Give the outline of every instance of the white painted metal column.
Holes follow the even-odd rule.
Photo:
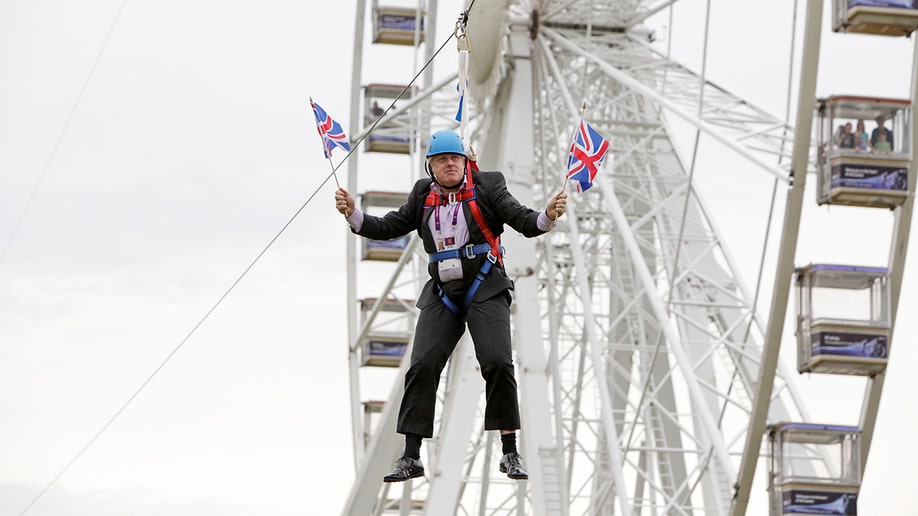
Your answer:
[[[554,426],[551,414],[547,362],[545,355],[536,271],[537,263],[536,242],[508,229],[501,238],[508,252],[507,271],[515,283],[513,324],[522,424],[520,441],[523,457],[530,476],[528,485],[533,515],[568,515],[565,490],[566,485],[561,458],[561,447],[552,431]],[[504,88],[507,104],[504,115],[491,131],[500,137],[498,156],[489,156],[506,175],[509,190],[521,203],[537,210],[544,208],[545,199],[536,204],[532,188],[536,181],[533,170],[533,105],[532,90],[533,84],[528,20],[522,23],[512,24],[510,37],[513,66],[509,89]],[[521,488],[527,487],[527,483],[520,483]],[[551,238],[549,234],[538,238]]]
[[[357,332],[357,296],[356,292],[357,272],[357,237],[351,234],[346,234],[346,263],[348,283],[346,299],[347,305],[347,331],[349,382],[351,405],[351,424],[355,471],[362,461],[365,446],[363,434],[363,415],[361,409],[362,404],[359,377],[360,366],[358,352],[353,345]],[[363,36],[365,30],[366,0],[357,0],[354,45],[355,50],[352,66],[352,80],[349,124],[351,128],[360,127],[360,108]],[[347,191],[354,195],[357,189],[358,163],[359,152],[354,152],[348,160],[348,170]],[[346,227],[341,230],[347,231]]]
[[[908,182],[909,194],[904,203],[895,210],[895,222],[889,257],[890,313],[891,343],[895,330],[895,325],[902,281],[905,269],[912,215],[914,208],[918,163],[916,149],[918,149],[918,89],[918,40],[916,40],[913,55],[913,64],[911,82],[911,120],[910,118],[912,160],[908,169]],[[861,471],[862,477],[866,466],[880,403],[885,377],[885,371],[868,380],[860,417],[861,439]]]

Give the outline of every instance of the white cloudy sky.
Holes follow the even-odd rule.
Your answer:
[[[123,0],[5,0],[0,3],[0,245],[6,246],[24,209],[30,206],[0,266],[0,514],[16,514],[63,468],[180,342],[328,175],[307,102],[310,95],[339,120],[348,122],[354,3],[267,1],[126,2],[102,54],[101,49]],[[331,203],[333,185],[329,182],[224,301],[109,428],[28,512],[35,515],[272,514],[335,514],[341,509],[352,479],[345,337],[345,230]],[[791,1],[741,6],[715,1],[708,67],[713,79],[779,114],[783,113]],[[897,339],[861,505],[864,515],[895,509],[918,475],[917,423],[910,394],[916,391],[915,323],[905,316]],[[911,42],[828,34],[821,69],[820,94],[845,93],[908,96]],[[814,223],[802,232],[801,256],[885,265],[889,217],[865,212],[831,213],[844,224],[877,224],[867,243],[831,237],[826,210],[810,210]],[[801,377],[804,394],[826,400],[812,403],[816,418],[831,423],[854,423],[857,411],[839,415],[824,407],[855,406],[861,399],[851,380]],[[709,198],[734,249],[745,264],[762,239],[762,230],[733,215],[745,200],[719,196]],[[415,73],[411,59],[377,58],[364,78],[378,82],[407,82]],[[700,0],[685,0],[686,9],[674,23],[682,37],[698,40]],[[730,155],[707,159],[720,174],[726,162],[753,169]],[[452,22],[461,2],[440,2],[441,19]],[[905,288],[902,314],[917,305],[911,288]]]

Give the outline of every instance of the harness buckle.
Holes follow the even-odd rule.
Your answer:
[[[493,254],[493,253],[489,251],[486,255],[487,259],[493,264],[496,264],[498,260],[498,257]]]
[[[448,201],[450,205],[455,204],[458,202],[457,192],[451,192],[449,193],[448,194]]]
[[[475,245],[470,243],[470,244],[465,245],[463,249],[464,257],[467,259],[471,259],[475,257],[476,255],[474,249]]]

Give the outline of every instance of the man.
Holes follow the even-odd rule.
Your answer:
[[[416,305],[420,310],[396,430],[405,436],[405,451],[393,471],[384,477],[384,482],[399,482],[424,475],[424,467],[420,459],[421,439],[432,437],[437,389],[441,372],[468,324],[486,390],[485,430],[500,430],[503,454],[498,469],[513,479],[527,479],[528,475],[516,447],[516,430],[521,428],[511,349],[510,310],[512,283],[505,273],[498,239],[506,224],[527,237],[535,237],[553,229],[556,220],[566,211],[566,195],[562,192],[552,197],[544,211],[538,212],[521,205],[509,192],[501,172],[472,172],[461,137],[453,131],[443,130],[432,135],[427,146],[427,170],[429,177],[416,182],[405,204],[381,218],[362,213],[349,193],[342,188],[335,191],[336,207],[346,218],[353,232],[361,236],[386,241],[418,230],[429,258],[428,272],[431,278],[423,288]]]
[[[884,127],[885,122],[885,118],[882,114],[876,117],[877,127],[872,130],[870,142],[873,147],[876,147],[880,134],[886,134],[886,142],[888,142],[890,151],[894,150],[895,146],[894,145],[893,134],[891,130]]]

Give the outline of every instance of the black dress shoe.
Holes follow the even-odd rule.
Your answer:
[[[522,457],[517,452],[513,452],[504,455],[500,460],[499,465],[499,472],[506,473],[509,478],[516,480],[521,480],[528,479],[528,474],[522,463]]]
[[[384,482],[388,483],[397,482],[402,482],[412,478],[420,477],[424,475],[424,467],[422,463],[419,459],[414,459],[406,457],[402,457],[397,460],[395,469],[384,477]]]

